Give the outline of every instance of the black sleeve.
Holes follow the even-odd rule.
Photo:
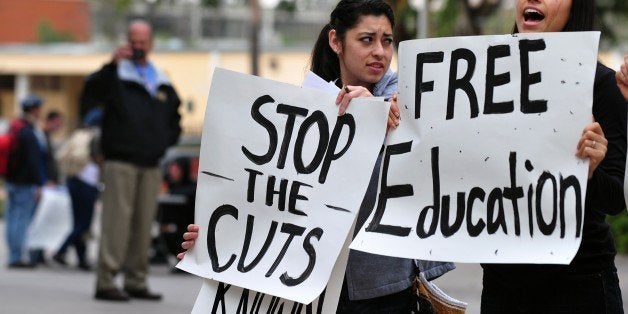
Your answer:
[[[54,150],[52,146],[53,143],[48,135],[46,135],[47,148],[45,154],[45,161],[46,179],[53,182],[57,185],[59,182],[59,172],[57,162],[54,154]]]
[[[608,148],[605,158],[596,169],[588,183],[587,194],[588,207],[606,214],[615,215],[625,210],[624,191],[624,179],[626,162],[627,130],[627,109],[626,102],[616,85],[614,71],[598,63],[594,88],[593,114],[596,121],[599,122],[608,141]]]
[[[181,132],[180,121],[181,116],[178,111],[181,103],[180,99],[177,94],[173,87],[174,100],[173,103],[174,107],[173,109],[173,113],[171,116],[170,123],[171,137],[169,141],[169,146],[175,145],[178,141]]]
[[[29,172],[34,180],[39,184],[44,184],[45,169],[43,164],[42,155],[38,140],[31,129],[30,130],[26,127],[23,127],[18,133],[18,144],[20,163],[22,162],[27,172]]]
[[[117,73],[117,65],[110,63],[103,66],[100,70],[89,75],[85,80],[83,90],[80,96],[79,103],[80,101],[80,114],[82,119],[89,110],[99,107],[101,108],[105,108],[107,104],[112,102],[112,98],[116,94],[112,92],[114,87],[118,80]]]

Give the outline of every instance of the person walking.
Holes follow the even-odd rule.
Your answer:
[[[35,264],[31,261],[24,258],[26,254],[26,237],[28,228],[32,221],[39,197],[41,187],[45,181],[44,152],[43,146],[36,134],[36,125],[41,113],[41,109],[43,102],[41,98],[35,95],[30,95],[21,100],[22,117],[12,121],[10,126],[11,146],[9,152],[5,186],[8,195],[6,211],[6,237],[9,249],[9,255],[8,268],[32,268]]]
[[[55,146],[52,140],[53,134],[59,131],[63,126],[63,117],[59,111],[55,110],[51,110],[46,115],[41,128],[36,128],[35,133],[43,147],[43,157],[42,161],[45,172],[45,187],[56,187],[59,183],[59,174],[57,162],[55,155]],[[38,245],[33,246],[33,243],[29,243],[28,246],[30,258],[31,262],[37,265],[47,265],[45,250],[45,248]],[[33,221],[38,221],[36,216]],[[32,226],[37,229],[37,224]]]
[[[155,216],[161,177],[158,163],[168,147],[176,143],[181,131],[178,111],[180,100],[171,82],[148,58],[153,46],[152,28],[145,20],[135,20],[128,25],[127,43],[118,47],[113,53],[112,60],[87,78],[81,98],[82,113],[101,106],[104,113],[102,124],[101,145],[104,156],[103,180],[104,188],[102,195],[103,209],[101,219],[101,234],[97,267],[95,300],[126,301],[130,298],[160,300],[163,296],[150,290],[147,284],[148,266],[148,253],[151,241],[151,227]],[[119,289],[114,282],[120,271],[124,272],[123,290]]]
[[[83,118],[83,126],[74,131],[67,142],[60,149],[58,155],[60,168],[67,177],[66,182],[70,196],[72,207],[73,227],[71,232],[53,256],[53,260],[66,267],[67,263],[65,256],[69,247],[73,246],[77,255],[79,269],[87,271],[92,270],[86,255],[86,239],[90,229],[95,205],[99,195],[100,179],[100,168],[102,161],[102,156],[99,145],[100,141],[100,122],[102,114],[99,109],[95,109]]]

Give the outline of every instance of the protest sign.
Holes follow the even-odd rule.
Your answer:
[[[203,130],[197,191],[195,222],[200,225],[199,240],[178,267],[191,273],[228,284],[307,304],[316,298],[323,291],[359,208],[385,134],[388,104],[378,99],[355,99],[346,115],[338,116],[334,95],[220,69],[216,69],[213,76]]]
[[[302,314],[323,314],[336,312],[343,281],[349,253],[348,247],[353,235],[353,226],[346,240],[333,268],[329,282],[321,295],[309,304],[304,304],[267,295],[259,292],[253,291],[207,279],[204,279],[191,314],[216,314],[247,313]]]
[[[352,243],[351,248],[374,253],[411,258],[464,262],[503,263],[569,263],[577,251],[581,240],[587,182],[588,161],[575,157],[576,147],[584,126],[592,120],[592,96],[599,32],[579,33],[546,33],[428,39],[402,42],[399,49],[399,103],[402,110],[401,125],[389,135],[383,161],[379,197],[374,212]]]

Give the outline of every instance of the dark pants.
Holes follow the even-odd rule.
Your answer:
[[[64,255],[70,245],[74,246],[76,250],[78,258],[80,264],[86,265],[86,247],[84,238],[85,234],[89,231],[91,224],[94,210],[94,206],[99,193],[97,188],[82,181],[75,177],[70,177],[67,181],[67,185],[71,199],[73,216],[73,228],[71,233],[66,239],[56,254]]]
[[[348,288],[345,280],[343,284],[338,306],[336,313],[341,314],[404,314],[411,313],[412,309],[416,309],[416,299],[413,295],[411,287],[399,292],[379,297],[360,300],[350,300],[348,296]]]
[[[565,274],[557,276],[541,282],[524,279],[520,280],[506,280],[499,278],[489,271],[484,271],[481,304],[481,313],[486,314],[509,313],[567,313],[608,314],[623,313],[623,305],[616,268],[614,267],[597,273],[584,275]]]

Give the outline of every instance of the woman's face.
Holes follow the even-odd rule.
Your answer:
[[[559,32],[563,30],[569,18],[572,2],[572,0],[517,0],[516,11],[516,24],[519,32]]]
[[[392,28],[390,22],[386,16],[365,15],[361,17],[355,27],[348,29],[342,42],[336,35],[335,30],[331,30],[329,35],[331,48],[339,55],[342,84],[347,85],[361,86],[371,89],[383,76],[388,71],[393,53],[393,43]]]

